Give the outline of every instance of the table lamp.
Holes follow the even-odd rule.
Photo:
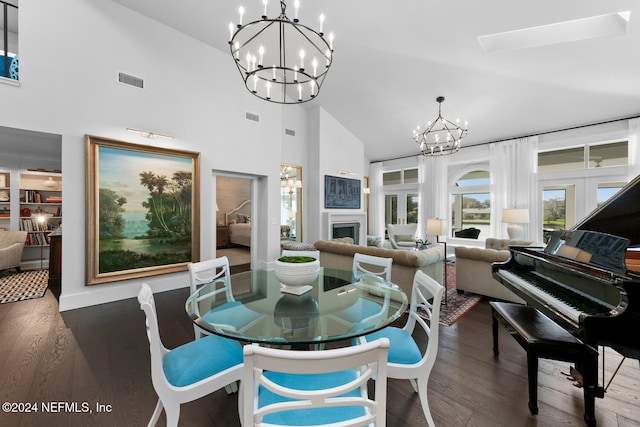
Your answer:
[[[511,224],[507,228],[509,239],[514,240],[522,240],[523,236],[523,227],[517,224],[524,224],[529,223],[529,213],[528,209],[503,209],[502,216],[502,222]]]

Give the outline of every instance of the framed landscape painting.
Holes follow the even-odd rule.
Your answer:
[[[86,140],[87,159],[86,216],[87,283],[91,285],[187,270],[187,263],[199,261],[199,153],[180,150],[147,146],[87,135]]]
[[[361,205],[361,184],[360,180],[325,175],[325,208],[348,209],[360,209]]]

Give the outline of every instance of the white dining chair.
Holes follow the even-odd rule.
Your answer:
[[[391,344],[388,358],[388,378],[403,379],[409,379],[414,389],[418,393],[426,421],[430,427],[435,426],[428,404],[427,393],[429,377],[437,356],[439,333],[439,317],[442,297],[444,293],[444,287],[422,271],[417,271],[414,277],[410,307],[407,321],[403,328],[387,327],[381,330],[357,339],[360,344],[384,338],[388,338]],[[417,323],[429,339],[423,355],[412,336]],[[418,308],[427,313],[427,320],[417,313]]]
[[[208,323],[235,330],[240,330],[253,322],[260,317],[259,313],[253,312],[234,299],[231,283],[229,262],[227,256],[214,259],[188,264],[190,283],[190,291],[192,295],[201,286],[211,284],[211,290],[200,296],[199,301],[205,298],[213,302],[219,296],[224,299],[224,302],[203,315],[203,319]],[[196,340],[210,334],[210,333],[194,323],[194,331]]]
[[[386,281],[391,281],[392,266],[393,258],[386,258],[358,253],[354,254],[352,267],[353,279],[355,282],[363,276],[377,276],[382,278]]]
[[[362,345],[321,351],[301,351],[266,348],[255,345],[244,346],[244,372],[239,403],[239,411],[243,427],[266,426],[367,426],[385,427],[386,411],[386,370],[389,342],[385,338]],[[367,382],[376,377],[374,398],[370,398],[367,391]]]
[[[146,316],[147,334],[150,343],[151,371],[152,382],[159,399],[148,425],[153,427],[157,422],[164,407],[168,426],[177,426],[180,413],[180,405],[210,394],[242,379],[243,361],[242,348],[239,342],[214,335],[195,340],[170,350],[164,347],[160,337],[155,302],[151,288],[145,282],[142,286],[138,296],[138,301]]]
[[[385,283],[391,280],[392,265],[393,259],[374,256],[358,253],[354,254],[352,269],[352,282],[362,282],[371,288],[370,292],[373,294],[379,294],[385,296],[382,306],[376,302],[365,299],[359,299],[357,303],[338,313],[339,317],[351,322],[358,323],[365,321],[369,322],[389,308],[389,292],[384,289]],[[379,293],[376,289],[380,289]]]
[[[320,258],[320,251],[318,250],[303,250],[299,251],[291,250],[287,250],[283,249],[281,255],[284,256],[306,256],[318,259]]]

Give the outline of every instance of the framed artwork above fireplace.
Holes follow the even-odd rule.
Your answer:
[[[324,205],[325,209],[361,209],[361,180],[325,175],[325,197]]]

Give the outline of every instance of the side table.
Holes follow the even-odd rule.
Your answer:
[[[228,226],[217,226],[216,237],[216,247],[219,248],[224,248],[228,247],[230,243],[229,238],[229,231]]]

